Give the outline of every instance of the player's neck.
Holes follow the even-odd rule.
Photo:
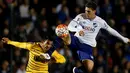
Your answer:
[[[94,20],[96,17],[96,15],[93,15],[90,19],[90,20]]]

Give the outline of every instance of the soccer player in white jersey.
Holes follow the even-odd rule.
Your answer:
[[[69,31],[73,32],[77,32],[75,34],[75,36],[79,39],[80,43],[83,43],[92,47],[96,47],[96,39],[95,39],[100,29],[104,29],[108,31],[108,32],[114,36],[118,37],[120,39],[125,43],[126,43],[130,42],[130,40],[128,38],[124,37],[121,35],[115,30],[108,25],[105,20],[104,20],[95,14],[96,12],[96,8],[97,6],[95,2],[91,1],[87,3],[85,7],[85,13],[82,13],[78,15],[69,23],[68,27]],[[92,53],[86,52],[86,55],[88,54],[88,58],[87,55],[86,58],[80,59],[83,64],[83,65],[88,72],[92,72],[92,70],[94,66],[93,57],[92,58]],[[84,68],[80,67],[79,68],[75,68],[73,69],[73,73],[79,73],[79,71],[80,71]],[[86,46],[86,48],[83,48],[87,50],[90,51],[90,49],[88,50]]]

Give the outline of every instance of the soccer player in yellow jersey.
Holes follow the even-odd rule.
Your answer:
[[[26,70],[26,73],[49,73],[48,70],[48,65],[49,61],[45,61],[44,59],[45,58],[40,55],[43,54],[51,48],[52,44],[52,42],[48,40],[47,40],[40,42],[32,43],[26,42],[22,42],[12,41],[7,38],[3,37],[5,38],[2,38],[3,43],[6,43],[14,46],[19,48],[23,48],[29,50],[29,58]],[[51,61],[52,61],[56,63],[65,63],[66,59],[63,57],[65,56],[63,56],[56,51],[54,51],[51,57]],[[48,60],[50,60],[50,57],[48,57]]]

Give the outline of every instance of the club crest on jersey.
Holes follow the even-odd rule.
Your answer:
[[[97,24],[95,23],[93,23],[94,28],[98,27],[97,26]]]

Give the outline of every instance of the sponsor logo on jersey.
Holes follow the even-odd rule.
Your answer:
[[[84,26],[83,29],[85,29],[85,30],[94,32],[95,30],[96,29],[88,26]]]
[[[84,29],[88,31],[94,32],[96,27],[97,27],[97,24],[95,23],[93,23],[93,27],[89,26],[82,26],[83,28]]]

